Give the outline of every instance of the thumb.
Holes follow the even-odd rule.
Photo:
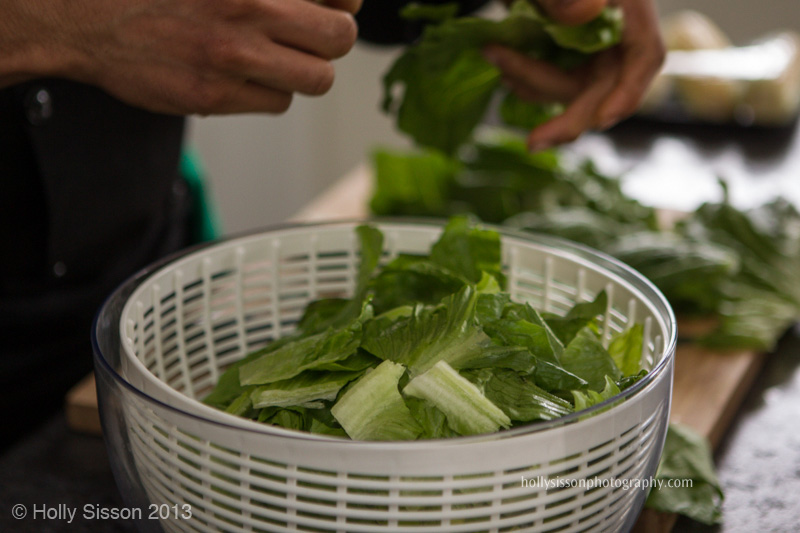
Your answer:
[[[587,22],[597,17],[606,5],[608,0],[539,0],[539,4],[546,13],[556,22],[567,25],[579,25]]]

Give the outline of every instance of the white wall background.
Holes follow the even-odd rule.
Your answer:
[[[367,158],[370,150],[377,145],[404,146],[408,142],[394,130],[393,121],[378,110],[381,93],[380,79],[399,50],[392,48],[377,48],[359,44],[350,54],[336,63],[337,77],[333,88],[326,96],[315,98],[296,98],[290,110],[283,116],[239,116],[193,119],[190,123],[190,142],[198,149],[210,175],[211,187],[220,210],[225,233],[231,233],[261,227],[283,220],[324,189],[327,185]],[[770,31],[787,27],[800,27],[800,5],[797,0],[658,0],[661,14],[689,8],[706,13],[739,45]]]
[[[395,132],[392,120],[378,109],[381,96],[380,78],[399,50],[392,48],[379,48],[359,44],[349,55],[336,62],[336,79],[333,89],[323,97],[296,97],[288,113],[278,116],[260,115],[195,118],[190,123],[190,142],[197,148],[210,175],[211,187],[221,214],[224,231],[228,233],[257,228],[284,220],[336,179],[365,159],[370,149],[375,145],[405,146],[407,141]]]

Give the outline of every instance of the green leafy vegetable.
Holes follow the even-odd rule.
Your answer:
[[[372,212],[379,213],[403,212],[411,215],[425,215],[431,213],[444,213],[447,209],[450,183],[459,169],[459,164],[434,149],[411,154],[387,150],[376,150],[373,154],[373,165],[377,182],[376,192],[371,201]],[[399,175],[405,178],[400,180],[394,178]]]
[[[324,407],[323,401],[331,401],[335,400],[340,390],[349,382],[359,377],[364,372],[305,372],[288,380],[280,381],[255,388],[250,394],[250,399],[254,408],[295,406],[311,408],[319,408]]]
[[[411,315],[389,323],[379,317],[367,324],[363,346],[366,350],[380,358],[400,363],[409,368],[412,375],[422,374],[442,359],[457,367],[467,363],[471,360],[481,356],[483,351],[490,346],[491,340],[481,329],[475,320],[475,310],[478,294],[472,286],[467,285],[458,292],[446,298],[440,306],[430,307],[417,305]]]
[[[504,96],[500,106],[499,113],[503,122],[509,126],[513,126],[527,130],[532,129],[540,125],[564,111],[564,104],[557,103],[534,105],[527,101],[521,99],[514,93],[509,92]]]
[[[479,228],[466,217],[453,217],[449,220],[441,238],[431,247],[430,258],[432,262],[460,275],[473,284],[480,282],[484,273],[489,274],[499,281],[504,279],[501,272],[500,237],[497,232]]]
[[[558,418],[611,393],[607,380],[618,380],[620,385],[640,379],[641,327],[636,324],[612,339],[609,352],[603,346],[596,321],[607,312],[608,298],[602,290],[591,301],[578,302],[562,316],[542,315],[527,303],[514,302],[504,288],[500,234],[482,227],[465,217],[453,217],[425,256],[400,255],[378,270],[383,251],[383,235],[375,228],[363,226],[356,229],[361,245],[361,258],[352,298],[325,298],[309,303],[294,333],[277,340],[230,366],[204,401],[227,412],[284,428],[368,440],[440,438],[488,432],[534,421]],[[627,369],[624,377],[615,361]],[[380,312],[375,316],[373,301]]]
[[[643,341],[644,329],[641,324],[633,324],[630,328],[614,336],[609,344],[608,351],[615,364],[621,371],[623,375],[628,376],[635,375],[639,370],[643,348]]]
[[[485,394],[488,399],[506,413],[510,419],[523,422],[538,420],[551,420],[573,412],[573,406],[568,402],[537,387],[531,378],[512,370],[496,369],[484,387]]]
[[[585,380],[590,390],[601,391],[606,385],[607,375],[616,380],[622,377],[622,373],[617,367],[613,359],[603,347],[596,335],[588,328],[581,329],[573,340],[569,343],[561,357],[561,362],[565,370],[574,374]]]
[[[462,435],[471,435],[496,431],[502,427],[508,427],[512,424],[509,417],[482,394],[476,386],[457,372],[442,359],[428,370],[410,381],[403,390],[404,394],[427,400],[446,415],[449,426]]]
[[[367,304],[363,306],[361,315],[341,329],[330,328],[321,333],[315,334],[285,345],[239,367],[239,380],[242,385],[257,385],[277,382],[291,378],[307,370],[328,370],[336,367],[335,365],[355,353],[361,342],[362,324],[371,314],[371,307]]]
[[[580,330],[586,327],[595,326],[595,322],[598,316],[606,313],[608,305],[608,299],[605,291],[601,291],[592,302],[581,302],[577,304],[563,317],[550,315],[545,316],[548,325],[563,344],[568,345],[576,336]]]
[[[589,162],[576,166],[561,162],[555,152],[529,154],[520,138],[495,133],[465,147],[446,164],[444,156],[438,156],[451,171],[441,177],[436,205],[420,206],[415,214],[446,216],[456,213],[474,213],[484,220],[567,238],[603,250],[638,270],[660,288],[677,312],[688,315],[714,315],[720,319],[718,329],[700,341],[714,347],[771,350],[785,330],[800,317],[800,212],[782,199],[745,212],[732,207],[726,195],[721,203],[706,203],[673,228],[658,229],[654,209],[640,204],[623,193],[619,179],[602,175]],[[411,184],[416,178],[397,166],[377,170],[378,183]],[[379,186],[375,196],[382,196],[382,214],[405,215],[402,204],[393,201]],[[560,317],[550,325],[561,335],[571,335],[564,327],[568,320]]]
[[[358,440],[414,440],[423,430],[410,413],[398,389],[399,382],[405,371],[404,367],[391,361],[384,361],[363,377],[338,400],[330,411],[351,438]]]
[[[613,45],[619,40],[621,33],[621,15],[618,9],[608,8],[595,20],[578,27],[561,26],[546,18],[528,0],[516,0],[505,19],[498,21],[473,17],[451,17],[454,12],[441,8],[432,10],[429,6],[410,7],[403,12],[406,17],[418,19],[427,18],[439,23],[427,26],[419,42],[405,50],[384,77],[384,110],[396,114],[398,127],[412,137],[420,145],[436,148],[450,155],[471,137],[473,129],[483,118],[495,92],[500,86],[500,72],[482,55],[482,48],[489,44],[500,44],[566,68],[574,67],[584,59],[585,55]],[[536,110],[522,113],[527,116],[542,112],[537,104],[526,104]],[[393,93],[398,84],[404,89],[398,103]],[[514,102],[515,112],[525,105],[520,102]]]
[[[620,388],[609,376],[605,376],[605,387],[599,392],[592,390],[583,391],[575,390],[571,391],[574,398],[574,405],[576,411],[582,410],[607,400],[620,393]]]
[[[711,525],[721,522],[723,493],[714,470],[713,461],[709,445],[701,436],[686,426],[670,424],[656,478],[665,481],[661,487],[653,487],[647,499],[647,506],[654,509],[669,512],[678,512],[700,522]],[[676,481],[669,487],[665,482],[670,480]],[[686,480],[690,481],[690,487],[683,486]]]

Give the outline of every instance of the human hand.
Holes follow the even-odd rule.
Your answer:
[[[485,50],[486,57],[500,69],[505,84],[521,98],[533,101],[568,103],[565,112],[536,128],[529,135],[527,141],[530,150],[536,151],[574,140],[588,129],[606,129],[636,111],[651,81],[659,71],[665,55],[665,48],[660,36],[657,16],[653,0],[611,0],[622,8],[625,20],[621,41],[617,46],[599,53],[586,65],[574,71],[566,72],[548,63],[536,60],[508,48],[492,45]],[[540,0],[540,4],[550,17],[563,24],[577,25],[595,18],[606,5],[607,0]]]
[[[208,114],[250,112],[281,113],[289,107],[293,93],[320,95],[330,90],[335,73],[331,61],[348,53],[356,40],[357,28],[352,15],[360,8],[361,0],[328,0],[322,4],[307,0],[82,0],[78,3],[47,0],[11,0],[0,28],[0,86],[42,76],[63,77],[98,86],[126,103],[157,112],[180,114]]]

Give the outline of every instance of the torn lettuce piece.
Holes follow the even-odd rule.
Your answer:
[[[504,314],[504,318],[512,322],[525,322],[537,326],[542,329],[546,338],[553,356],[554,360],[549,359],[544,355],[548,352],[545,350],[538,352],[532,349],[533,353],[552,363],[559,365],[561,357],[565,349],[564,345],[550,326],[545,320],[540,313],[527,303],[522,304],[514,302],[510,302],[506,307]],[[537,346],[543,346],[537,341]]]
[[[484,326],[484,330],[490,337],[503,346],[520,346],[526,348],[534,359],[558,365],[558,361],[545,328],[522,319],[511,319],[505,318]]]
[[[562,113],[565,109],[563,104],[559,103],[536,103],[523,100],[512,92],[508,92],[504,96],[499,109],[500,116],[505,124],[527,130],[533,129],[554,117]]]
[[[434,304],[457,291],[469,282],[464,277],[441,266],[434,263],[425,257],[406,255],[400,255],[387,265],[371,282],[371,289],[373,293],[373,303],[376,313],[382,313],[393,308],[421,303],[426,304]]]
[[[641,357],[643,350],[643,335],[644,329],[641,324],[633,324],[631,327],[613,336],[609,344],[608,351],[617,366],[624,376],[631,376],[639,373],[641,362]]]
[[[444,299],[440,305],[434,307],[417,305],[410,316],[391,321],[384,318],[379,318],[366,323],[362,343],[362,347],[379,358],[396,362],[408,367],[411,377],[425,372],[440,360],[444,360],[455,366],[464,366],[471,360],[482,356],[484,350],[490,346],[492,341],[480,328],[475,319],[475,313],[478,295],[474,287],[466,285],[458,292]]]
[[[620,37],[621,22],[618,9],[609,8],[595,21],[573,28],[558,25],[540,14],[533,5],[525,0],[516,0],[511,6],[507,17],[499,21],[476,17],[445,17],[439,9],[430,15],[439,24],[429,24],[418,42],[407,48],[384,76],[384,97],[382,106],[385,111],[396,115],[398,128],[408,134],[420,145],[436,148],[448,154],[454,154],[459,146],[470,138],[474,129],[483,118],[496,90],[500,88],[500,71],[486,60],[481,52],[486,45],[492,43],[512,48],[524,54],[555,63],[559,67],[572,68],[585,59],[586,54],[613,45]],[[404,15],[419,18],[431,13],[424,9],[406,9]],[[397,95],[396,86],[402,86],[401,95]]]
[[[340,427],[332,427],[319,420],[315,418],[312,418],[311,423],[309,430],[312,433],[347,438],[348,436],[344,429]]]
[[[492,377],[484,384],[484,394],[491,402],[502,410],[512,421],[525,422],[536,420],[551,420],[572,413],[573,409],[569,402],[551,394],[536,386],[531,379],[514,371],[503,369],[495,369],[492,373]]]
[[[615,381],[608,376],[605,376],[605,386],[601,392],[589,389],[585,391],[575,390],[571,390],[574,400],[574,407],[575,411],[579,411],[600,403],[611,398],[620,393],[620,389]]]
[[[292,408],[278,408],[274,410],[270,408],[263,410],[264,416],[260,416],[258,421],[268,424],[292,430],[301,431],[306,431],[310,429],[312,419],[308,417],[305,408],[294,407]]]
[[[563,317],[550,314],[542,315],[550,327],[564,345],[568,345],[575,337],[580,330],[588,326],[595,324],[598,316],[605,315],[608,304],[607,293],[603,290],[590,302],[580,302],[575,304]]]
[[[407,405],[414,418],[420,425],[422,429],[418,439],[428,439],[449,438],[458,436],[460,435],[449,426],[446,415],[434,405],[422,399],[407,396],[404,398]]]
[[[478,301],[476,305],[476,317],[479,323],[485,327],[492,324],[502,318],[504,310],[510,301],[510,295],[507,293],[492,293],[479,290]]]
[[[252,416],[253,407],[249,391],[244,391],[227,405],[224,410],[228,413],[249,418]]]
[[[406,395],[423,399],[431,403],[446,415],[449,426],[462,435],[472,435],[493,432],[511,425],[509,417],[482,394],[478,387],[462,376],[442,359],[424,373],[413,378],[402,391]]]
[[[535,383],[540,387],[549,392],[573,390],[574,389],[582,389],[588,387],[588,382],[584,379],[566,370],[562,366],[545,361],[539,361],[533,374]]]
[[[321,332],[330,327],[342,315],[344,310],[350,305],[350,300],[342,298],[324,298],[311,302],[307,305],[301,318],[297,325],[297,331],[305,333],[309,335]]]
[[[353,372],[362,371],[375,366],[380,363],[380,360],[367,352],[360,349],[345,359],[318,364],[315,368],[316,371],[347,372]]]
[[[589,390],[602,391],[606,385],[606,376],[610,376],[614,381],[623,377],[621,372],[596,335],[592,330],[587,327],[580,331],[565,349],[561,357],[561,362],[565,370],[587,381]]]
[[[577,50],[584,53],[594,53],[609,47],[616,43],[620,40],[623,26],[623,11],[617,7],[604,9],[598,17],[582,25],[564,25],[555,23],[535,9],[536,15],[543,24],[544,29],[553,39],[557,44],[566,49]]]
[[[401,212],[411,215],[445,215],[448,211],[450,185],[460,168],[460,163],[434,150],[426,150],[411,154],[404,152],[385,149],[375,151],[372,156],[373,172],[376,183],[375,192],[370,203],[370,210],[377,215],[386,215]]]
[[[713,459],[709,442],[686,425],[670,424],[668,430],[664,448],[656,475],[656,480],[664,480],[661,488],[655,487],[651,489],[646,502],[646,507],[664,512],[681,514],[707,525],[721,523],[724,494],[714,469]],[[691,480],[691,487],[684,487],[677,483],[669,488],[666,482],[670,480]]]
[[[362,323],[372,316],[372,308],[366,300],[362,306],[360,315],[346,326],[340,329],[330,328],[320,333],[295,340],[242,365],[238,369],[241,386],[267,384],[288,379],[298,375],[304,371],[324,368],[328,365],[346,359],[355,353],[361,343]]]
[[[535,358],[525,346],[488,345],[481,353],[474,357],[469,358],[463,361],[455,361],[452,366],[458,370],[467,369],[498,368],[514,370],[526,374],[530,374],[535,371],[537,362]]]
[[[332,415],[352,440],[413,440],[421,433],[422,429],[407,407],[398,389],[398,384],[405,371],[405,366],[390,361],[385,361],[362,377],[344,393],[331,409]]]
[[[348,372],[322,372],[308,371],[287,380],[272,383],[254,388],[250,394],[250,399],[254,408],[258,409],[271,406],[280,407],[289,407],[294,406],[312,408],[320,408],[324,406],[323,401],[331,401],[335,400],[339,392],[346,384],[362,375],[364,371]]]
[[[501,287],[506,283],[502,271],[500,234],[495,231],[479,228],[474,221],[465,216],[456,216],[450,218],[440,238],[432,247],[429,257],[432,262],[460,275],[472,283],[480,283],[485,273],[494,276]]]

